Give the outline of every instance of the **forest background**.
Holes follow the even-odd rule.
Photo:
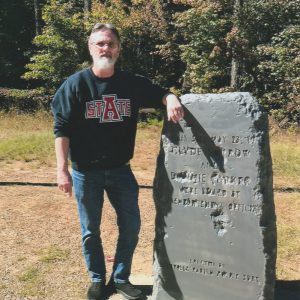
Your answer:
[[[217,93],[229,91],[246,91],[252,93],[282,127],[299,128],[300,118],[300,0],[100,0],[96,1],[88,0],[1,0],[0,23],[0,99],[2,109],[9,109],[15,106],[22,111],[33,109],[40,105],[47,105],[57,87],[71,74],[89,65],[90,59],[86,45],[88,36],[93,25],[98,22],[112,22],[120,31],[122,39],[122,55],[118,67],[148,76],[158,83],[180,95],[187,92],[204,93]]]

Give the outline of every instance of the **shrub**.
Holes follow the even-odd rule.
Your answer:
[[[0,88],[0,109],[6,112],[13,110],[17,112],[22,112],[30,113],[34,112],[38,110],[50,110],[50,103],[52,99],[52,96],[43,94],[43,92],[39,90],[26,90],[16,89]]]

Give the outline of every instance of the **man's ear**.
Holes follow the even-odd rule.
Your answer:
[[[89,52],[91,55],[91,44],[89,40],[87,44]]]

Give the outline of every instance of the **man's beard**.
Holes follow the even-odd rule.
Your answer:
[[[99,68],[104,70],[113,68],[115,64],[117,59],[115,59],[108,57],[103,57],[105,56],[101,57],[94,58],[93,62],[95,67]]]

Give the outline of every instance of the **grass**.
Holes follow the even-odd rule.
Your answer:
[[[42,283],[42,277],[41,270],[36,266],[29,266],[18,278],[21,283],[22,283],[21,287],[19,291],[20,296],[24,297],[42,295],[42,291],[40,291],[41,281]]]
[[[0,160],[16,160],[28,162],[31,161],[38,161],[42,163],[51,164],[55,162],[54,153],[54,140],[52,130],[52,117],[50,113],[43,112],[39,112],[33,115],[26,114],[20,115],[12,113],[6,114],[0,112]],[[285,178],[290,183],[296,180],[295,184],[299,184],[298,180],[300,172],[300,144],[298,136],[292,134],[284,136],[282,134],[271,138],[271,149],[273,161],[273,166],[274,176],[280,178]],[[151,120],[150,124],[139,123],[138,127],[139,129],[137,139],[146,139],[150,141],[157,136],[157,132],[161,132],[162,121]]]
[[[28,114],[20,115],[12,112],[7,114],[0,112],[0,161],[12,161],[14,160],[28,162],[37,161],[42,164],[53,165],[55,161],[54,148],[54,137],[52,131],[52,127],[53,123],[51,114],[44,112],[38,112],[32,115]],[[154,119],[150,119],[149,123],[142,122],[138,124],[139,131],[138,134],[137,139],[146,139],[149,141],[157,137],[157,133],[161,131],[162,121],[158,121]]]
[[[39,253],[39,259],[32,265],[26,268],[23,272],[18,278],[21,284],[21,288],[19,292],[20,296],[24,297],[28,297],[44,296],[45,292],[44,288],[45,276],[55,269],[52,267],[59,262],[66,261],[69,257],[70,252],[55,245],[51,245],[50,247],[42,249]]]
[[[48,263],[56,262],[60,261],[64,261],[68,259],[70,253],[69,250],[65,250],[60,248],[56,245],[52,245],[47,249],[45,249],[41,252],[43,252],[42,256],[40,259],[41,262]]]
[[[39,275],[39,272],[37,267],[30,267],[24,271],[19,277],[19,280],[23,282],[34,282],[38,279]]]
[[[278,136],[271,139],[271,148],[273,163],[273,170],[275,176],[283,177],[289,180],[296,179],[300,177],[300,143],[299,136],[292,135],[288,135],[283,137]]]
[[[0,111],[0,129],[1,127],[0,139],[8,137],[12,135],[17,135],[21,132],[30,132],[34,131],[34,132],[42,130],[47,130],[52,131],[52,117],[50,113],[42,111],[38,112],[34,114],[19,114],[15,112],[11,111],[10,113],[5,113],[2,111]]]
[[[160,128],[162,127],[163,123],[163,121],[162,120],[154,119],[150,119],[146,122],[139,122],[138,125],[139,130],[141,128],[146,128],[150,126],[156,126]]]
[[[276,206],[277,218],[277,229],[278,237],[277,241],[278,245],[277,266],[277,275],[280,279],[284,280],[292,278],[300,280],[299,274],[300,264],[300,225],[300,197],[299,193],[275,193]]]
[[[54,139],[52,131],[52,119],[51,115],[45,112],[39,112],[33,115],[26,114],[22,115],[19,115],[12,112],[8,114],[0,113],[0,160],[5,161],[17,160],[26,162],[37,161],[51,165],[54,160]]]
[[[37,133],[20,133],[16,136],[7,138],[0,143],[0,160],[19,160],[27,162],[35,160],[38,160],[42,163],[50,163],[54,156],[54,145],[53,138],[52,134],[48,131],[41,131]]]
[[[290,275],[292,273],[296,274],[298,272],[300,265],[299,263],[295,264],[294,258],[300,259],[299,255],[300,251],[300,243],[299,245],[300,237],[300,232],[299,227],[295,224],[292,225],[288,224],[286,225],[278,222],[277,226],[278,236],[278,262],[277,266],[278,274],[276,274],[282,278],[280,279],[287,279]]]

